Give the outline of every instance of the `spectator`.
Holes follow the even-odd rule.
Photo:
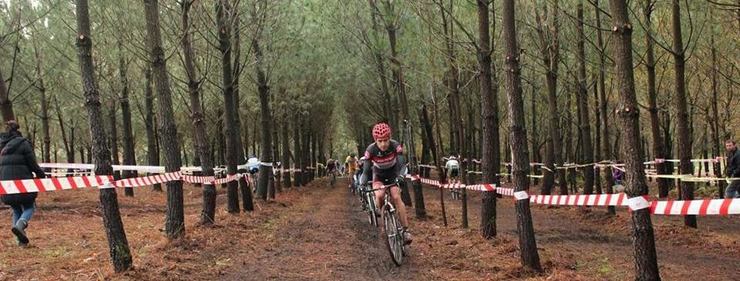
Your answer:
[[[27,139],[23,137],[19,131],[19,126],[13,119],[6,123],[6,132],[0,134],[0,180],[7,180],[30,179],[34,177],[33,172],[39,178],[45,177],[45,172],[38,166],[31,143]],[[12,208],[12,226],[11,231],[15,235],[20,246],[24,246],[28,245],[29,241],[25,231],[32,216],[35,210],[35,200],[37,196],[37,192],[13,194],[2,195],[0,199]]]
[[[737,148],[735,141],[731,140],[727,140],[725,143],[725,147],[727,152],[727,156],[726,171],[727,181],[729,185],[725,191],[725,198],[740,198],[740,180],[731,180],[728,178],[740,178],[740,153]]]
[[[612,176],[614,181],[614,185],[613,190],[618,193],[624,192],[625,188],[623,184],[624,174],[624,170],[623,172],[622,167],[614,166],[613,166],[611,170],[612,170]],[[616,163],[621,164],[620,160]]]

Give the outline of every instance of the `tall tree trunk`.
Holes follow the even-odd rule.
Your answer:
[[[300,131],[302,128],[303,119],[300,113],[296,113],[294,119],[293,131],[294,149],[294,167],[299,170],[294,173],[294,187],[300,187],[303,183],[303,173],[305,172],[305,168],[302,160],[303,156],[302,149],[302,140],[300,135]]]
[[[112,158],[112,165],[120,165],[118,146],[118,140],[117,121],[116,116],[117,106],[117,102],[115,96],[111,101],[111,107],[109,113],[109,124],[110,128],[109,143],[111,148]],[[121,174],[120,171],[114,171],[114,176],[115,180],[120,179]]]
[[[268,82],[268,78],[264,70],[265,67],[263,59],[263,55],[259,40],[260,32],[252,38],[252,50],[254,51],[256,79],[260,102],[261,122],[261,160],[259,172],[258,196],[265,201],[267,200],[268,185],[273,176],[272,165],[273,158],[272,147],[272,116],[269,103],[270,99],[270,92]]]
[[[368,0],[371,10],[372,32],[374,47],[371,43],[368,47],[372,48],[376,70],[378,74],[381,88],[381,93],[384,101],[381,105],[383,110],[383,115],[389,119],[390,124],[397,125],[398,116],[397,111],[397,107],[391,107],[392,101],[388,84],[388,78],[386,74],[385,64],[385,60],[380,43],[379,35],[381,31],[378,22],[378,17],[381,17],[380,12],[377,6],[376,0]]]
[[[233,45],[231,47],[234,54],[233,65],[233,89],[234,101],[233,105],[235,114],[235,125],[234,127],[236,139],[237,164],[245,160],[245,151],[242,150],[243,144],[246,140],[241,138],[241,132],[242,124],[239,106],[241,103],[239,88],[239,79],[242,72],[240,40],[240,27],[241,19],[238,9],[235,8],[230,14],[232,18],[233,30],[238,31],[233,33]],[[254,210],[252,195],[252,191],[245,177],[243,177],[238,180],[239,187],[241,194],[243,211],[248,212]],[[244,121],[245,125],[249,122]]]
[[[602,160],[601,151],[600,149],[601,145],[601,115],[599,109],[599,96],[598,83],[594,87],[593,97],[594,99],[594,107],[590,109],[595,113],[595,126],[593,135],[594,137],[594,162],[598,162]],[[596,194],[603,194],[603,191],[601,177],[601,171],[594,166],[594,178],[595,190]]]
[[[84,0],[76,0],[77,37],[76,42],[81,76],[81,80],[85,98],[85,105],[88,115],[90,135],[92,139],[95,169],[95,173],[99,175],[110,175],[113,171],[110,160],[110,153],[108,148],[101,110],[99,93],[95,79],[95,72],[92,57],[92,44],[88,6],[88,2]],[[104,188],[99,191],[104,228],[105,228],[112,263],[116,272],[126,271],[132,267],[132,259],[118,205],[116,190],[112,188]]]
[[[437,4],[441,12],[442,25],[444,33],[445,47],[448,68],[445,74],[445,84],[449,93],[447,98],[450,110],[449,114],[450,134],[450,154],[460,154],[460,144],[462,126],[461,125],[460,104],[459,73],[458,64],[455,52],[454,39],[454,30],[453,26],[448,20],[448,13],[452,13],[453,9],[452,6],[445,8],[443,3],[440,0]]]
[[[410,118],[404,78],[403,73],[402,65],[400,61],[397,49],[397,31],[400,27],[397,20],[388,20],[386,19],[385,26],[387,32],[391,54],[390,61],[393,67],[391,67],[394,78],[394,83],[398,96],[401,107],[401,120],[407,120]],[[386,15],[386,18],[393,18],[397,17],[394,13],[396,7],[393,1],[384,1],[386,10],[390,12],[390,15]]]
[[[193,141],[195,149],[200,159],[202,171],[202,175],[207,177],[214,176],[214,172],[213,168],[214,164],[207,136],[207,129],[201,101],[200,88],[200,83],[197,71],[194,61],[194,55],[191,38],[191,29],[192,25],[190,21],[189,12],[193,1],[186,0],[181,2],[181,24],[184,31],[181,43],[182,46],[185,68],[188,80],[188,88],[190,100],[191,114],[194,132],[193,137]],[[203,190],[202,194],[203,198],[202,204],[203,208],[200,220],[202,225],[212,225],[215,221],[216,199],[217,195],[215,187],[212,183],[207,183],[203,185]]]
[[[643,156],[640,147],[639,109],[635,92],[632,53],[632,25],[628,18],[628,7],[625,0],[610,0],[611,13],[615,43],[614,48],[615,68],[615,75],[621,103],[618,110],[619,126],[625,137],[621,147],[624,151],[626,168],[626,192],[629,197],[646,196],[648,192],[643,166]],[[644,208],[631,212],[632,226],[633,255],[635,259],[635,280],[660,280],[655,243],[649,208]]]
[[[583,25],[583,5],[582,0],[578,4],[577,9],[578,23],[577,28],[579,34],[577,56],[579,61],[578,74],[579,100],[578,105],[580,109],[581,117],[580,127],[581,135],[581,145],[582,157],[581,161],[586,164],[593,163],[593,145],[591,137],[588,97],[586,71],[585,36]],[[584,194],[592,194],[594,186],[594,170],[592,166],[588,166],[583,169],[584,175]]]
[[[486,183],[494,184],[498,186],[499,182],[498,174],[500,167],[500,153],[498,105],[498,82],[494,74],[495,65],[491,59],[492,47],[489,25],[493,25],[495,31],[495,13],[494,21],[490,21],[489,12],[489,6],[492,1],[486,0],[477,0],[478,21],[479,45],[478,55],[480,76],[481,113],[483,121],[482,126],[482,157],[481,161],[482,181]],[[496,224],[496,203],[497,193],[493,192],[484,192],[482,197],[480,230],[483,237],[490,239],[497,235]],[[431,136],[431,125],[428,132]]]
[[[147,66],[145,70],[145,119],[145,124],[147,143],[147,161],[149,165],[158,166],[160,163],[160,157],[155,124],[154,109],[154,100],[155,98],[153,94],[152,83],[153,83],[152,78],[151,67]],[[162,191],[161,184],[156,184],[152,187],[154,191]]]
[[[70,120],[70,125],[71,140],[67,136],[65,128],[65,124],[57,97],[55,94],[53,98],[55,105],[55,109],[57,113],[57,118],[59,122],[60,132],[62,136],[62,139],[67,158],[67,163],[74,163],[74,120]]]
[[[527,192],[529,188],[529,158],[527,148],[527,141],[524,115],[519,61],[520,55],[520,50],[517,42],[515,22],[515,7],[514,0],[504,0],[502,12],[503,37],[505,48],[505,66],[508,103],[508,114],[512,155],[512,173],[516,192]],[[524,267],[536,271],[542,271],[535,239],[529,199],[516,200],[517,226],[519,237],[519,246],[521,253],[521,262]]]
[[[717,157],[721,155],[720,152],[722,145],[720,138],[719,131],[718,95],[719,90],[718,87],[718,72],[717,70],[720,66],[717,60],[717,52],[714,38],[714,34],[713,32],[710,39],[711,51],[711,61],[712,59],[711,68],[712,66],[711,75],[712,84],[711,119],[711,145],[713,157]],[[719,190],[719,197],[724,199],[724,192],[726,185],[726,181],[718,180]],[[715,174],[719,177],[723,174],[720,166],[718,162],[713,164],[714,165],[713,169]]]
[[[36,61],[35,68],[37,81],[33,85],[39,90],[41,107],[40,117],[42,125],[43,142],[42,149],[42,161],[47,163],[51,162],[50,152],[51,150],[50,123],[49,108],[49,103],[44,82],[41,64],[41,55],[38,50],[36,40],[33,40],[33,49]]]
[[[120,55],[119,60],[119,71],[121,87],[122,87],[121,92],[120,103],[122,115],[123,135],[123,165],[136,165],[134,141],[131,112],[129,100],[129,92],[127,74],[127,65],[123,53],[122,42],[118,41],[118,46]],[[124,170],[122,173],[123,178],[137,177],[136,171]],[[132,187],[125,187],[125,196],[134,196],[134,191]]]
[[[281,127],[282,161],[282,165],[283,173],[282,177],[283,181],[283,186],[288,187],[292,186],[291,179],[291,170],[290,172],[291,166],[290,156],[291,154],[290,150],[289,133],[289,123],[286,119],[284,123]]]
[[[226,138],[226,151],[225,156],[227,164],[227,173],[234,176],[237,172],[237,167],[239,144],[236,129],[236,110],[235,103],[231,54],[231,27],[229,24],[231,19],[227,17],[231,14],[228,0],[219,0],[216,5],[217,23],[217,28],[219,36],[219,51],[221,52],[222,68],[222,84],[224,99],[225,114],[224,123],[224,130]],[[227,182],[227,211],[230,213],[236,213],[240,212],[238,182],[236,181]]]
[[[15,117],[12,105],[12,101],[9,96],[8,89],[6,85],[4,77],[0,69],[0,114],[2,114],[3,119],[4,123],[10,120],[15,120]]]
[[[666,157],[664,150],[662,137],[660,130],[660,126],[657,103],[656,76],[656,64],[654,56],[654,43],[651,38],[652,34],[652,22],[651,17],[655,3],[653,0],[645,0],[644,12],[645,20],[645,28],[647,33],[646,40],[647,53],[645,62],[647,75],[648,106],[649,108],[653,152],[656,159],[665,159]],[[657,182],[660,198],[667,198],[669,191],[669,179],[658,178]],[[667,165],[663,163],[656,163],[657,174],[668,174]]]
[[[606,52],[603,41],[601,25],[601,9],[598,0],[594,1],[595,9],[597,32],[597,46],[599,50],[599,76],[598,80],[599,96],[599,110],[601,117],[601,145],[599,149],[601,150],[601,157],[604,159],[609,160],[613,159],[610,151],[609,130],[608,103],[607,94],[605,86],[605,73],[606,63],[605,65]],[[603,170],[603,175],[607,193],[612,194],[613,190],[614,181],[611,175],[611,168]],[[614,214],[616,213],[614,205],[607,208],[610,214]]]
[[[680,160],[679,171],[681,175],[692,174],[693,170],[691,160],[692,154],[691,133],[689,127],[689,121],[687,105],[685,71],[685,52],[681,35],[680,6],[679,0],[672,0],[672,7],[673,43],[673,51],[675,78],[675,94],[674,101],[677,118],[678,147]],[[687,181],[681,181],[681,194],[683,200],[694,200],[694,183]],[[689,215],[684,217],[685,226],[697,228],[696,215]]]
[[[182,167],[179,143],[172,105],[171,92],[160,32],[158,0],[144,0],[145,6],[145,14],[151,61],[155,77],[155,82],[158,95],[158,109],[159,137],[164,149],[165,172],[176,172]],[[171,181],[166,184],[167,188],[167,207],[165,223],[165,233],[169,239],[183,237],[185,228],[183,202],[182,181]]]
[[[438,171],[442,171],[442,160],[441,154],[444,153],[443,142],[441,136],[440,120],[439,116],[438,107],[438,102],[436,96],[436,91],[432,87],[432,96],[434,120],[435,122],[437,136],[436,141],[437,145],[433,147],[434,161]],[[442,209],[443,223],[445,227],[448,225],[447,221],[445,204],[444,203],[444,189],[440,187],[439,192],[440,204]],[[439,174],[440,182],[445,183],[447,182],[446,173],[442,172]],[[429,136],[432,144],[435,144],[433,134]]]

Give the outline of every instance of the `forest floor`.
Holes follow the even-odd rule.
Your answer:
[[[478,233],[481,193],[469,192],[469,229],[461,228],[461,203],[445,195],[449,227],[443,226],[438,189],[424,188],[428,220],[416,220],[413,207],[408,209],[414,240],[404,264],[399,268],[393,264],[375,229],[369,225],[356,197],[348,192],[344,178],[333,188],[328,187],[325,180],[319,179],[308,186],[279,193],[276,201],[268,202],[256,201],[256,212],[229,215],[220,207],[215,227],[197,226],[201,205],[201,188],[185,185],[186,237],[180,240],[168,241],[160,230],[163,225],[166,194],[141,187],[133,198],[119,195],[122,215],[134,261],[134,270],[119,274],[113,274],[98,205],[98,191],[88,190],[45,193],[39,196],[37,211],[28,230],[31,241],[31,247],[18,249],[10,231],[0,231],[0,280],[348,280],[505,280],[514,279],[537,280],[633,280],[633,272],[629,214],[625,209],[618,209],[616,217],[607,216],[605,208],[588,208],[533,206],[534,225],[540,255],[545,272],[540,274],[525,271],[520,267],[513,201],[509,198],[498,199],[498,237],[491,240],[483,240]],[[653,216],[661,275],[666,280],[736,280],[740,274],[740,221],[738,217],[699,217],[699,230],[683,228],[681,217]],[[218,206],[226,206],[224,189],[219,188]],[[9,209],[0,209],[0,216],[10,218]]]

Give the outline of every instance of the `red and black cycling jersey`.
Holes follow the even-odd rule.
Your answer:
[[[363,177],[366,177],[370,175],[370,169],[372,169],[372,181],[380,181],[386,184],[388,184],[400,175],[403,165],[403,159],[399,156],[403,155],[403,148],[401,144],[395,140],[390,140],[388,149],[384,151],[380,150],[376,143],[369,145],[365,152],[365,163],[363,166]]]

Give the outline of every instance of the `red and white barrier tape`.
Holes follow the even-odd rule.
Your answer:
[[[54,178],[36,179],[8,180],[0,181],[0,195],[5,194],[12,194],[36,192],[41,192],[66,190],[95,187],[101,187],[111,182],[113,176],[81,176],[77,177],[70,177]]]
[[[124,187],[139,187],[179,180],[191,183],[206,183],[223,184],[228,182],[237,180],[245,175],[241,174],[229,175],[225,178],[217,179],[215,177],[193,176],[185,176],[178,172],[173,172],[165,174],[123,179],[112,182],[112,176],[89,176],[67,177],[61,177],[38,179],[8,180],[0,181],[0,195],[9,194],[55,191],[97,187],[101,189],[105,188]]]
[[[740,198],[730,199],[677,200],[660,201],[652,200],[646,197],[641,196],[629,198],[624,193],[614,194],[570,195],[530,195],[525,191],[516,191],[511,188],[503,188],[490,184],[463,185],[461,184],[442,184],[438,181],[419,177],[420,176],[406,176],[414,180],[418,180],[422,183],[443,188],[465,188],[469,190],[480,191],[494,191],[501,195],[513,197],[517,200],[522,200],[529,199],[531,204],[552,205],[585,206],[622,206],[629,207],[632,211],[649,208],[651,214],[660,215],[698,215],[702,216],[711,215],[718,215],[722,216],[733,215],[740,215]]]
[[[147,186],[155,184],[165,183],[171,181],[179,180],[181,177],[181,172],[172,172],[170,173],[164,173],[166,174],[148,176],[133,178],[128,178],[115,181],[114,185],[117,187],[138,187]]]

